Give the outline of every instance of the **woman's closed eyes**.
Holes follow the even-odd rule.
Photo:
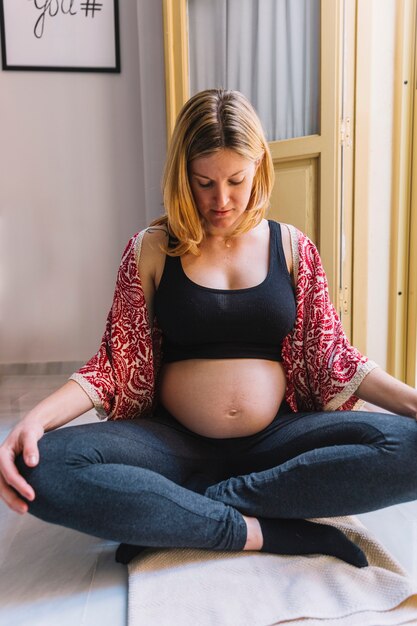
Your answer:
[[[203,189],[207,189],[213,186],[213,181],[210,181],[206,183],[203,183],[199,181],[198,182],[199,187]],[[229,184],[233,186],[237,186],[243,183],[244,182],[244,178],[240,179],[242,180],[236,181],[231,181],[233,180],[228,181]]]

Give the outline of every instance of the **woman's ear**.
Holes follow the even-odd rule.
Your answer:
[[[263,155],[259,157],[255,161],[255,173],[262,162],[264,157],[264,155]]]

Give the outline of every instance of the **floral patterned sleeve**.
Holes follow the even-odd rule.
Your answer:
[[[131,238],[124,251],[118,271],[112,306],[108,315],[105,329],[98,352],[83,366],[69,378],[80,385],[91,399],[99,418],[120,419],[129,419],[150,413],[153,404],[154,396],[156,359],[154,359],[155,335],[151,330],[147,314],[146,305],[138,270],[138,262],[144,230]]]
[[[293,227],[289,227],[293,246],[294,265],[296,277],[296,298],[297,308],[295,325],[290,334],[284,340],[282,352],[287,378],[287,400],[294,411],[301,410],[351,410],[359,408],[363,403],[354,393],[366,375],[379,365],[364,356],[350,344],[344,332],[341,322],[329,296],[327,280],[317,248],[308,237]]]

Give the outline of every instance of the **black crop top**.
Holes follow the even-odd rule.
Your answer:
[[[165,363],[189,359],[214,358],[251,358],[281,361],[281,342],[294,326],[296,309],[294,293],[283,250],[280,224],[269,219],[270,237],[269,269],[266,278],[254,287],[230,290],[210,288],[199,285],[189,279],[183,270],[180,257],[166,256],[164,271],[154,298],[155,315],[163,336],[163,356]]]

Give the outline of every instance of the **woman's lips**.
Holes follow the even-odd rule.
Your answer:
[[[213,213],[219,216],[225,215],[231,211],[231,209],[227,209],[229,210],[220,210],[222,211],[217,210],[213,210]]]

